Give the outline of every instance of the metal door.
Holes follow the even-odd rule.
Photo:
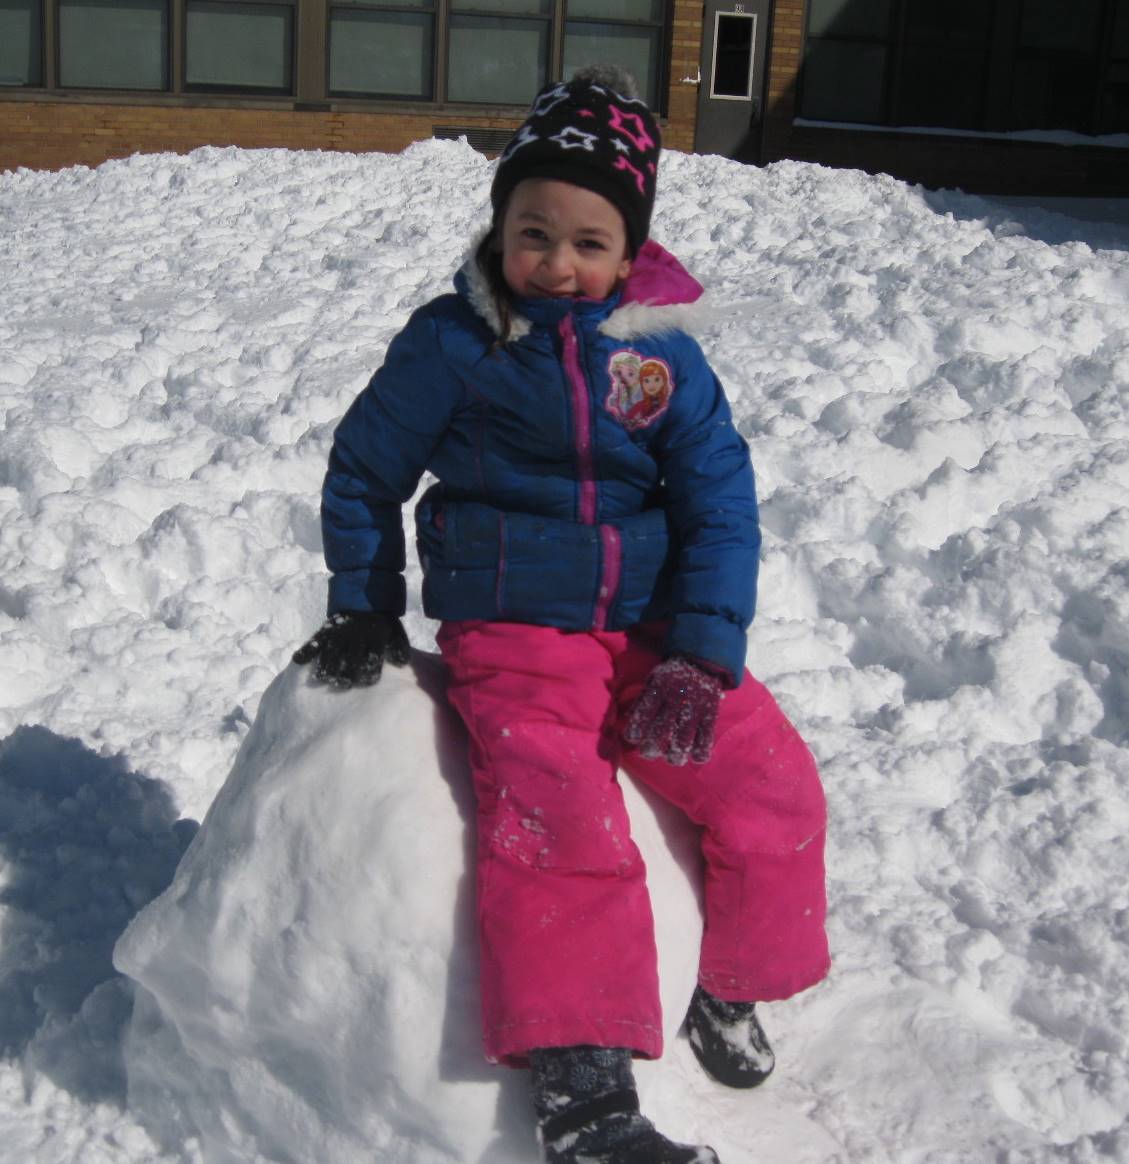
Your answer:
[[[760,162],[763,111],[766,89],[766,49],[771,0],[706,0],[705,8],[695,151],[720,154],[739,161]]]

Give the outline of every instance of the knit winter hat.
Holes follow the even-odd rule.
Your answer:
[[[637,96],[634,81],[627,72],[612,66],[596,66],[577,72],[570,81],[550,84],[540,91],[525,120],[499,158],[491,192],[494,220],[499,223],[509,195],[518,183],[529,178],[557,179],[591,190],[614,204],[625,220],[630,251],[633,257],[647,238],[654,200],[661,139],[657,123],[644,102]]]

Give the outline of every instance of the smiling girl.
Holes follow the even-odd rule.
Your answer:
[[[477,879],[485,1055],[494,1062],[531,1068],[534,1111],[548,1164],[717,1164],[713,1149],[673,1143],[639,1112],[631,1061],[663,1052],[656,949],[643,863],[633,842],[617,776],[620,767],[676,805],[703,829],[705,920],[697,987],[686,1017],[691,1046],[707,1073],[730,1087],[753,1087],[774,1068],[755,1004],[791,996],[828,972],[823,873],[824,797],[811,754],[766,689],[745,671],[746,632],[753,615],[760,535],[749,449],[734,428],[723,389],[679,317],[703,290],[672,256],[648,238],[660,149],[656,121],[620,75],[592,71],[544,89],[500,159],[492,182],[492,225],[448,294],[418,309],[336,431],[322,500],[330,618],[294,659],[315,664],[315,678],[343,688],[377,681],[383,662],[406,663],[403,505],[427,470],[437,478],[416,509],[425,613],[437,619],[450,701],[466,724],[478,811]]]

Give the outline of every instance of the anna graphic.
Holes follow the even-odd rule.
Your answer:
[[[669,369],[663,361],[652,359],[643,360],[639,370],[639,385],[642,393],[638,400],[629,408],[624,418],[627,428],[645,427],[665,411],[668,406],[673,389]]]

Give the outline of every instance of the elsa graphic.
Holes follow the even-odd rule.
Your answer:
[[[642,396],[639,376],[642,360],[636,352],[628,350],[614,353],[609,362],[609,370],[612,388],[607,401],[607,407],[613,414],[623,419]]]

